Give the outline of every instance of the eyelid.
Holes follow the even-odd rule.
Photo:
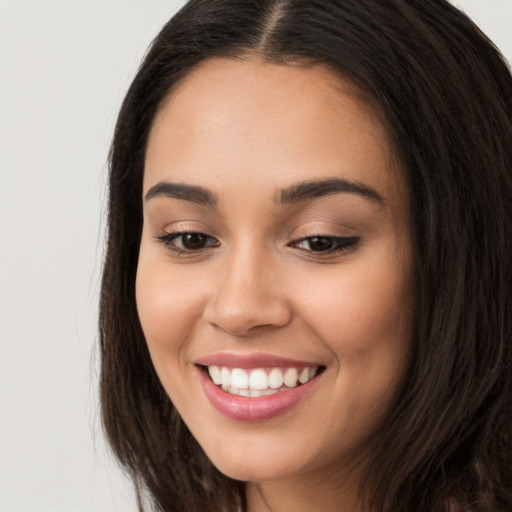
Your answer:
[[[215,237],[211,236],[206,233],[197,231],[192,231],[188,230],[190,231],[168,232],[164,233],[156,236],[156,238],[162,241],[169,242],[173,241],[182,237],[186,235],[197,235],[202,236],[210,240],[214,240],[218,245],[218,242]]]
[[[296,240],[292,241],[289,245],[307,253],[315,257],[319,257],[344,253],[354,249],[359,243],[361,239],[357,236],[339,236],[319,234],[309,235],[311,236],[302,237]],[[322,250],[315,251],[314,249],[307,249],[297,246],[301,243],[314,240],[316,239],[322,239],[331,240],[333,243],[333,247]]]
[[[202,255],[211,248],[217,247],[221,244],[216,238],[208,234],[198,230],[188,229],[176,229],[178,230],[165,231],[161,233],[154,233],[153,236],[157,242],[163,244],[165,248],[172,256],[180,257],[193,257]],[[184,247],[180,247],[173,245],[173,241],[188,234],[199,235],[205,237],[209,242],[206,246],[193,249]]]
[[[199,229],[194,229],[194,227],[182,225],[177,225],[172,229],[167,229],[162,232],[153,234],[154,238],[160,243],[174,256],[187,256],[192,257],[201,255],[212,249],[220,246],[220,241],[215,237]],[[309,256],[316,258],[323,258],[334,255],[338,255],[352,250],[357,246],[360,241],[360,237],[356,236],[345,236],[335,235],[327,233],[323,230],[318,230],[307,235],[299,237],[287,243],[288,247],[294,248]],[[199,245],[193,248],[194,242],[192,240],[192,247],[187,247],[183,244],[185,235],[196,235],[203,239],[197,240]],[[181,238],[181,244],[174,242]],[[309,244],[309,247],[304,247],[305,244]]]

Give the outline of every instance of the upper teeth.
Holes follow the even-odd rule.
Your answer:
[[[260,396],[264,394],[270,394],[292,388],[307,382],[315,376],[319,367],[292,368],[268,368],[246,369],[221,367],[212,365],[208,367],[208,372],[210,376],[215,384],[221,386],[223,390],[231,393],[246,396]]]

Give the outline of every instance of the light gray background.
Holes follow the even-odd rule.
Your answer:
[[[0,0],[0,445],[0,512],[136,512],[131,488],[108,455],[99,427],[96,391],[96,315],[104,226],[105,162],[114,120],[123,95],[147,46],[164,22],[184,3],[177,0]],[[512,60],[512,0],[453,0],[466,11]]]

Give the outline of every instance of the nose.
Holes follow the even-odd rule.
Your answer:
[[[287,299],[283,283],[278,278],[279,270],[271,263],[271,258],[247,250],[237,252],[232,256],[219,264],[218,272],[213,281],[213,290],[209,300],[204,309],[204,319],[217,328],[233,336],[249,336],[265,328],[269,329],[283,327],[291,321],[292,315],[292,309]]]

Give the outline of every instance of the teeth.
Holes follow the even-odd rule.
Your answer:
[[[273,389],[277,389],[281,387],[283,384],[283,375],[280,369],[276,368],[273,368],[270,372],[268,378],[269,383],[269,387]]]
[[[252,371],[250,375],[249,382],[249,388],[252,390],[263,390],[268,388],[268,379],[267,375],[264,370],[260,369]]]
[[[265,396],[274,394],[278,392],[278,390],[268,389],[264,389],[266,390],[250,390],[249,392],[250,394],[249,395],[250,397],[254,397]]]
[[[218,366],[210,366],[209,369],[209,374],[215,384],[218,385],[222,384],[221,372]]]
[[[298,375],[298,370],[294,368],[289,368],[284,375],[283,380],[285,385],[289,387],[293,387],[297,385]]]
[[[231,371],[231,383],[230,381],[231,386],[241,389],[245,389],[249,388],[249,382],[249,378],[246,372],[241,369],[236,368]],[[255,388],[251,384],[250,388]]]
[[[299,377],[298,378],[300,383],[302,384],[306,383],[309,379],[309,370],[308,368],[304,368],[299,375]]]
[[[221,380],[222,386],[229,387],[231,382],[231,377],[230,372],[227,368],[223,367],[222,366],[221,373]]]
[[[220,367],[212,365],[208,367],[208,372],[213,382],[218,385],[225,391],[231,394],[249,397],[255,397],[264,396],[291,389],[307,382],[313,378],[318,373],[318,367],[306,367],[301,369],[293,368],[273,368],[269,371],[262,368],[247,370],[236,368],[230,369],[226,367]]]

